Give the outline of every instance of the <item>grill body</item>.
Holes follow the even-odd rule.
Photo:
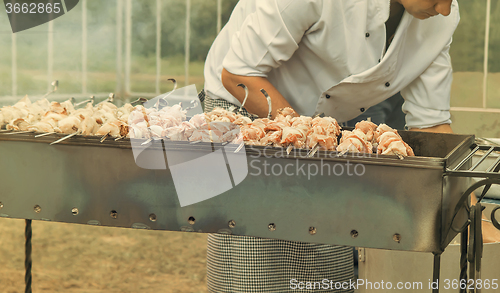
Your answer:
[[[173,166],[178,166],[187,153],[200,158],[223,148],[226,154],[234,154],[235,145],[193,144],[181,142],[164,142],[141,153],[137,158],[151,156],[151,160],[157,160],[157,153],[169,152],[165,162],[166,169],[153,170],[139,167],[135,161],[130,140],[99,142],[99,138],[77,136],[52,147],[48,143],[57,139],[56,135],[37,138],[32,134],[0,135],[0,201],[3,206],[0,210],[0,216],[7,217],[120,227],[210,233],[214,232],[298,241],[387,249],[441,253],[456,234],[450,227],[460,228],[465,222],[467,213],[463,210],[453,219],[456,203],[470,183],[466,177],[445,176],[445,168],[458,164],[470,151],[475,136],[411,132],[402,131],[401,135],[413,148],[417,156],[401,160],[395,156],[360,156],[347,154],[339,157],[337,153],[320,151],[313,158],[307,158],[307,151],[294,151],[289,155],[279,148],[247,147],[239,153],[246,158],[247,175],[241,182],[229,190],[207,200],[181,207],[172,174]],[[199,187],[211,176],[208,166],[199,166],[206,171],[195,170],[186,180]],[[136,151],[141,143],[133,142]]]

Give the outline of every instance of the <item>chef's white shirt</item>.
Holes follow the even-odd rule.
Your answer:
[[[424,20],[417,19],[405,11],[391,44],[386,52],[385,48],[386,34],[385,23],[389,17],[390,0],[239,0],[228,22],[216,39],[209,52],[205,66],[205,90],[210,98],[223,99],[235,104],[241,105],[222,85],[221,74],[223,68],[236,75],[266,77],[288,101],[299,114],[311,116],[318,113],[324,113],[342,122],[356,117],[370,107],[401,91],[405,101],[402,109],[406,114],[406,126],[421,128],[450,123],[450,91],[452,79],[452,72],[449,50],[452,35],[459,21],[458,3],[453,0],[450,16],[445,17],[440,15]]]

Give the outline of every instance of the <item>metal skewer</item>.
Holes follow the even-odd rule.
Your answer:
[[[48,92],[43,96],[42,95],[42,99],[47,97],[49,95],[55,92],[56,90],[57,92],[58,86],[58,80],[56,80],[51,83],[51,84],[53,88],[52,90]]]
[[[80,134],[81,132],[79,129],[78,131],[72,134],[70,134],[58,140],[51,143],[49,144],[52,145],[53,145],[61,142],[72,137]]]
[[[57,133],[55,132],[49,132],[47,133],[46,133],[35,135],[35,138],[37,138],[50,135],[53,134]]]
[[[354,145],[353,144],[352,142],[346,149],[338,154],[338,157],[342,156],[347,153],[350,147]]]
[[[110,132],[107,133],[101,137],[100,141],[101,143],[105,141],[105,140],[110,134]]]
[[[237,149],[233,152],[235,153],[238,153],[244,146],[244,142],[241,142]]]
[[[136,100],[130,103],[132,105],[141,103],[142,104],[148,101],[146,98],[141,97]]]
[[[241,105],[241,106],[238,111],[238,113],[242,113],[241,112],[246,102],[249,95],[249,91],[247,87],[243,84],[241,83],[236,86],[242,87],[245,91],[245,97],[242,104]]]
[[[175,79],[171,78],[172,79],[168,79],[168,80],[173,82],[174,84],[174,86],[172,91],[175,91],[177,88],[177,81]]]
[[[193,100],[190,102],[191,106],[184,109],[186,111],[196,108],[198,106],[198,102],[197,100]]]
[[[271,119],[271,112],[272,110],[271,99],[267,92],[263,89],[259,90],[263,93],[267,100],[268,104],[268,113],[267,118],[270,119]]]
[[[308,159],[309,158],[313,157],[320,147],[320,146],[317,142],[315,145],[307,155]]]
[[[3,134],[6,135],[18,134],[27,133],[32,133],[36,131],[32,131],[32,130],[30,131],[15,131]]]
[[[108,98],[98,103],[96,106],[102,103],[107,102],[113,103],[115,95],[114,93],[110,93],[108,96]]]
[[[92,106],[94,104],[95,100],[95,96],[91,96],[90,98],[81,102],[74,104],[74,107],[77,107],[85,103],[91,102]]]
[[[149,143],[154,139],[150,138],[148,139],[142,143],[141,142],[141,146],[145,145]]]
[[[155,107],[157,111],[159,108],[160,101],[162,101],[166,103],[166,106],[168,106],[168,101],[166,99],[169,95],[173,93],[177,88],[177,81],[175,79],[171,78],[172,79],[168,79],[168,80],[173,82],[174,84],[173,90],[168,94],[163,97],[158,99],[159,100],[155,103],[154,107]]]

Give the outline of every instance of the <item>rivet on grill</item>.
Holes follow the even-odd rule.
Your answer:
[[[189,216],[188,222],[190,225],[194,225],[196,220],[195,219],[195,218],[191,216],[190,218]]]
[[[228,223],[228,225],[230,228],[234,228],[236,225],[236,224],[234,220],[230,220]]]
[[[156,222],[157,220],[157,216],[153,213],[149,215],[149,220],[153,222]]]
[[[276,225],[274,223],[270,223],[268,226],[269,231],[275,231],[276,229]]]
[[[79,213],[79,212],[78,208],[74,207],[71,211],[73,215],[78,215]]]
[[[0,209],[3,208],[3,203],[0,202]]]
[[[115,219],[116,219],[118,215],[117,211],[113,210],[110,212],[110,216]]]
[[[35,205],[34,207],[34,211],[37,213],[40,213],[41,211],[41,207],[39,205]]]
[[[393,235],[393,240],[398,243],[402,242],[401,241],[401,237],[402,238],[400,234],[397,233]]]
[[[316,228],[314,227],[309,227],[309,232],[311,235],[315,235],[317,232]]]
[[[353,238],[357,238],[359,234],[358,231],[354,230],[353,229],[350,233],[351,237]]]

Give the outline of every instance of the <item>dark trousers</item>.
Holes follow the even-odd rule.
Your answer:
[[[393,96],[382,102],[367,109],[364,113],[353,119],[346,122],[344,122],[342,126],[354,127],[356,123],[363,120],[367,120],[368,117],[371,117],[372,122],[378,125],[384,123],[393,128],[400,130],[405,130],[405,115],[402,111],[402,107],[404,100],[400,93],[398,93]]]

